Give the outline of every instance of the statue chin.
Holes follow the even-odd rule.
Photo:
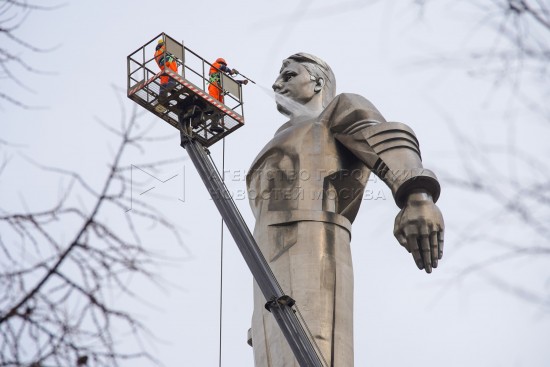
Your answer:
[[[280,103],[276,103],[276,106],[278,111],[285,116],[289,117],[293,114],[292,113],[288,108],[288,107]]]

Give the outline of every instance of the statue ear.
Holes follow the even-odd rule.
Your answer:
[[[316,84],[314,88],[314,91],[318,93],[319,92],[321,91],[325,84],[325,82],[323,78],[317,78],[316,80]]]

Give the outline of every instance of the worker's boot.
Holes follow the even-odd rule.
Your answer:
[[[159,93],[159,95],[158,100],[159,104],[163,104],[167,101],[168,97],[168,92],[165,90],[164,90]]]
[[[209,130],[214,133],[220,133],[224,131],[223,127],[217,124],[214,124],[210,126]]]
[[[211,132],[216,133],[220,133],[224,131],[223,127],[218,123],[212,123],[209,129]]]

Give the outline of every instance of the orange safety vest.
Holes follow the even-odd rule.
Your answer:
[[[164,45],[156,49],[154,56],[155,60],[161,71],[164,71],[166,65],[171,70],[177,73],[177,67],[178,69],[177,63],[173,55],[166,53],[166,48]],[[166,75],[162,75],[160,79],[161,79],[161,84],[165,84],[169,82],[170,77]]]
[[[224,96],[220,88],[220,72],[225,71],[221,69],[224,69],[228,67],[218,62],[214,62],[210,68],[209,73],[209,81],[210,85],[208,87],[209,94],[214,98],[220,102],[224,103]]]
[[[210,68],[209,73],[210,77],[212,74],[219,73],[219,70],[221,70],[221,66],[222,64],[218,62],[214,62]]]

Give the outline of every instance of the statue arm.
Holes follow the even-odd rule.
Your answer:
[[[336,139],[340,142],[389,186],[396,203],[401,209],[395,220],[394,234],[401,245],[411,253],[419,269],[425,269],[429,274],[437,265],[443,251],[444,222],[441,212],[435,204],[440,194],[440,185],[434,173],[423,167],[418,141],[413,131],[407,125],[396,122],[387,122],[371,103],[362,97],[354,95],[340,95],[327,120]]]

